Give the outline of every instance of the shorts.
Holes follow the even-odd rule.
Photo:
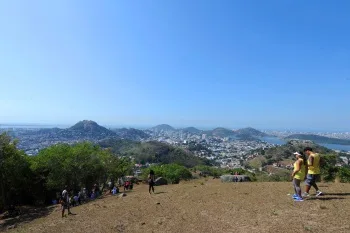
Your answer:
[[[150,186],[154,186],[154,181],[151,179],[149,179],[148,182]]]
[[[68,209],[69,207],[69,203],[64,202],[61,204],[62,208],[63,209]]]
[[[320,174],[307,174],[307,176],[305,182],[306,185],[311,186],[320,180]]]

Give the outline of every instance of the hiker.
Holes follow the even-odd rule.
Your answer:
[[[303,199],[301,193],[301,189],[300,185],[301,181],[305,180],[307,172],[307,160],[305,154],[297,152],[295,152],[294,155],[296,156],[296,160],[294,164],[294,169],[291,175],[293,181],[292,181],[295,193],[292,198],[296,200],[294,201],[303,201]]]
[[[67,210],[68,208],[68,215],[72,214],[70,210],[70,204],[69,191],[68,186],[65,186],[65,187],[62,193],[62,199],[61,203],[62,207],[62,218],[65,217],[64,213],[66,208]]]
[[[308,155],[308,169],[307,176],[305,181],[306,185],[306,189],[303,195],[304,196],[309,196],[309,193],[311,186],[315,188],[316,192],[316,196],[319,196],[323,194],[319,189],[316,183],[316,181],[318,181],[320,177],[320,156],[318,153],[314,153],[312,149],[313,148],[307,147],[304,149],[304,153]]]
[[[125,180],[124,187],[124,191],[129,189],[130,183],[131,182],[127,180],[126,182]]]
[[[151,194],[151,190],[152,190],[154,194],[154,183],[155,175],[153,170],[150,170],[150,172],[148,176],[149,189],[149,193]]]
[[[118,192],[117,191],[117,187],[115,185],[112,190],[112,195],[116,195]]]
[[[238,179],[237,174],[234,178],[234,182],[238,182]]]

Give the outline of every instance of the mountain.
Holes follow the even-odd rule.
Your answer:
[[[242,135],[248,135],[252,137],[263,137],[268,136],[267,134],[253,128],[249,127],[245,128],[239,129],[235,131],[234,131],[237,136]]]
[[[343,139],[333,138],[322,136],[311,134],[294,134],[284,138],[287,139],[297,139],[306,140],[310,140],[316,143],[330,144],[349,145],[350,145],[350,140]]]
[[[115,133],[102,126],[98,125],[96,122],[89,120],[82,120],[84,121],[80,121],[71,127],[66,130],[73,132],[78,132],[84,134],[92,134],[90,135],[96,134],[94,135],[98,134],[102,135],[111,136],[115,135]]]
[[[213,136],[222,137],[230,137],[235,136],[235,133],[231,130],[225,128],[219,127],[217,128],[216,128],[212,130],[207,132],[209,134]]]
[[[150,135],[141,130],[136,129],[132,128],[126,129],[128,128],[120,128],[122,129],[118,129],[112,130],[121,138],[126,139],[140,141],[138,140],[146,139],[150,137]]]
[[[176,131],[176,129],[171,126],[167,124],[162,124],[158,125],[154,127],[151,128],[151,130],[158,131]]]
[[[185,132],[195,134],[199,134],[203,131],[201,130],[200,130],[194,127],[186,127],[188,128],[183,128],[182,131]]]

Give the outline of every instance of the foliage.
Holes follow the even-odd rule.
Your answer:
[[[255,177],[256,181],[261,182],[285,182],[290,181],[290,173],[284,172],[286,173],[280,174],[272,174],[270,175],[264,172],[260,172],[255,175]]]
[[[130,160],[126,158],[119,158],[115,156],[108,150],[104,150],[99,147],[88,142],[79,143],[74,145],[60,144],[49,147],[39,152],[38,156],[29,157],[16,148],[16,143],[10,140],[9,135],[3,134],[0,137],[0,194],[1,200],[0,205],[0,209],[10,204],[33,203],[33,202],[40,203],[49,202],[51,199],[56,197],[56,192],[60,192],[66,184],[71,188],[76,191],[85,186],[90,191],[94,183],[105,184],[107,180],[114,180],[122,176],[132,174],[132,164]]]
[[[336,177],[338,170],[338,169],[335,165],[337,161],[337,155],[333,154],[327,154],[323,155],[319,155],[321,156],[320,164],[321,172],[321,176],[324,181],[334,181],[334,180]]]
[[[38,175],[46,174],[44,183],[46,188],[49,190],[61,190],[65,184],[76,190],[82,187],[91,188],[94,183],[104,183],[108,179],[115,179],[123,175],[131,174],[132,168],[130,161],[126,161],[125,159],[120,159],[114,156],[107,150],[103,150],[99,147],[88,142],[83,142],[72,146],[64,144],[55,145],[43,150],[36,156],[32,158],[32,170]]]
[[[29,168],[29,164],[27,160],[27,156],[21,151],[16,148],[16,141],[11,141],[11,137],[4,133],[0,135],[0,201],[0,210],[6,207],[11,204],[16,204],[15,201],[19,202],[26,198],[26,192],[30,185],[29,185],[31,178],[31,172]]]
[[[187,151],[179,147],[172,146],[164,143],[154,141],[146,142],[133,142],[126,140],[113,140],[112,139],[105,141],[101,142],[100,145],[105,148],[111,148],[112,152],[117,153],[123,156],[135,158],[135,162],[143,164],[150,163],[160,163],[165,164],[176,163],[182,165],[186,167],[193,167],[197,165],[206,164],[206,165],[211,164],[207,160],[196,157],[191,151]]]
[[[191,173],[186,167],[176,164],[164,164],[162,165],[155,165],[143,170],[142,175],[143,173],[143,179],[147,179],[148,173],[149,175],[150,170],[153,170],[155,172],[155,176],[158,177],[162,177],[166,179],[167,179],[168,183],[176,184],[180,182],[180,180],[187,180],[192,178],[192,174]]]
[[[341,182],[350,182],[350,167],[348,166],[344,167],[339,168],[338,173],[339,174],[337,174],[340,179]]]
[[[220,176],[224,174],[225,174],[225,170],[227,172],[225,169],[209,166],[204,165],[200,165],[193,168],[197,171],[199,171],[204,175],[206,175],[216,177]]]

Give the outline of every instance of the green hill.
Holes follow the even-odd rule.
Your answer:
[[[333,138],[322,136],[311,134],[294,134],[284,138],[287,139],[297,139],[306,140],[310,140],[316,143],[330,144],[349,145],[350,145],[350,140],[343,139]]]
[[[287,159],[295,159],[295,156],[292,154],[297,151],[303,151],[304,147],[309,147],[313,148],[313,151],[322,154],[335,154],[335,152],[334,151],[327,148],[319,145],[311,141],[305,140],[290,140],[285,144],[281,146],[270,148],[266,150],[258,150],[258,152],[262,154],[268,161],[267,163],[269,164]]]
[[[120,138],[124,139],[135,140],[139,140],[146,139],[150,137],[150,135],[141,130],[136,129],[132,128],[120,128],[122,129],[117,129],[113,130]]]
[[[120,155],[129,157],[133,157],[137,163],[159,163],[166,164],[175,163],[180,164],[187,167],[193,167],[198,165],[209,164],[208,161],[195,156],[191,151],[184,150],[184,149],[163,143],[154,141],[146,142],[138,142],[126,140],[118,140],[108,139],[110,140],[105,140],[99,143],[100,146],[104,148],[110,148],[112,152]]]

